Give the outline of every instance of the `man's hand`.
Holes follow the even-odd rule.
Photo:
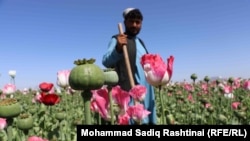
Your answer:
[[[117,44],[116,49],[120,54],[123,50],[123,45],[127,45],[127,35],[123,34],[119,34],[117,37]]]

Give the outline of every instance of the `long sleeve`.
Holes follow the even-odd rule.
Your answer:
[[[119,53],[116,51],[116,47],[117,41],[115,38],[112,38],[108,45],[108,47],[107,51],[103,56],[102,63],[105,67],[109,68],[110,67],[114,67],[117,62],[123,57],[123,53]]]

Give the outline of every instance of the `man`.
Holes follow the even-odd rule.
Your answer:
[[[134,81],[136,86],[138,84],[143,85],[147,88],[147,93],[143,104],[146,109],[152,113],[142,121],[142,124],[156,124],[156,110],[154,90],[152,86],[148,84],[145,78],[144,71],[140,63],[140,59],[143,54],[148,53],[142,41],[137,36],[140,31],[142,26],[143,16],[139,9],[133,8],[126,8],[123,13],[125,29],[125,33],[122,33],[118,35],[114,35],[109,43],[107,52],[104,54],[102,62],[105,67],[110,68],[115,68],[119,76],[119,80],[118,85],[120,85],[123,90],[130,91],[131,87],[126,67],[125,58],[123,52],[123,45],[126,45],[132,72]],[[133,104],[133,99],[131,98],[130,104]],[[133,121],[130,122],[133,124]]]

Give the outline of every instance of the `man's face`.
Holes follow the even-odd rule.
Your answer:
[[[132,19],[128,18],[130,19],[126,19],[124,23],[125,23],[126,32],[130,35],[132,36],[136,36],[138,33],[139,35],[139,33],[141,29],[142,24],[142,20],[140,19]]]

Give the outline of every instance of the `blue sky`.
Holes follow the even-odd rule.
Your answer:
[[[12,70],[17,70],[15,82],[18,89],[29,88],[35,88],[43,81],[56,83],[56,74],[58,70],[71,69],[74,67],[73,61],[80,58],[95,58],[98,66],[104,68],[101,62],[111,36],[118,33],[118,23],[123,22],[122,13],[125,8],[130,7],[138,8],[142,11],[144,18],[142,30],[139,35],[144,41],[150,53],[159,54],[165,60],[171,55],[175,56],[174,65],[174,70],[172,80],[177,81],[189,80],[192,73],[196,73],[199,79],[203,79],[206,75],[210,76],[237,77],[250,78],[250,67],[249,63],[250,43],[250,0],[167,0],[143,1],[125,0],[127,1],[109,0],[104,1],[98,0],[24,0],[0,0],[0,88],[11,81],[7,71]]]

